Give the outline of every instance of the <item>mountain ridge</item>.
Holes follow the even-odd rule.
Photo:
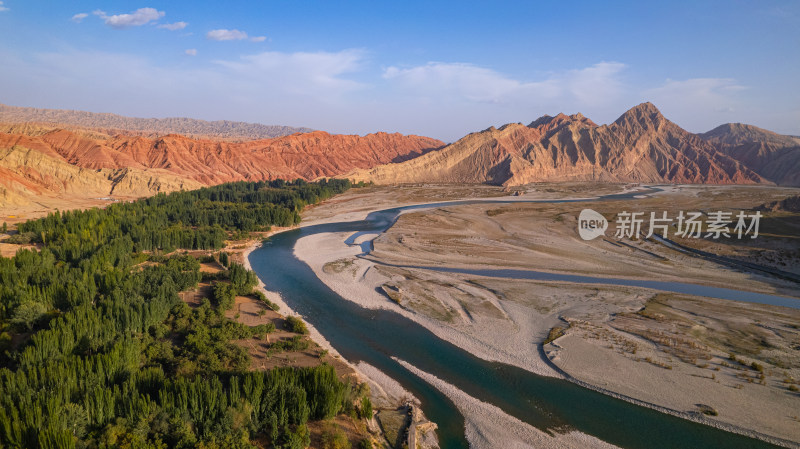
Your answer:
[[[580,181],[698,183],[735,184],[772,183],[771,179],[758,173],[736,158],[720,150],[714,142],[684,130],[669,120],[652,103],[646,102],[631,108],[609,125],[598,125],[581,114],[543,116],[527,125],[511,124],[470,134],[446,147],[407,162],[354,171],[345,175],[357,181],[370,181],[380,184],[394,184],[428,182],[470,182],[513,186],[536,182]]]
[[[800,186],[800,139],[742,124],[725,124],[703,134],[692,134],[667,119],[652,103],[643,103],[628,110],[610,124],[599,125],[581,114],[544,115],[526,125],[517,122],[474,132],[449,145],[428,137],[379,132],[361,136],[312,131],[273,138],[237,141],[205,137],[190,137],[175,133],[147,136],[134,133],[110,134],[102,130],[77,127],[68,129],[28,122],[0,125],[0,207],[37,203],[41,197],[60,198],[71,195],[136,197],[233,181],[335,177],[386,184],[419,183],[484,183],[509,186],[538,182],[583,181],[614,182],[747,184],[768,183]]]
[[[9,150],[0,154],[0,167],[9,175],[0,177],[0,206],[35,202],[38,195],[63,195],[71,193],[72,185],[81,186],[87,195],[103,197],[113,194],[129,196],[144,196],[156,193],[243,180],[302,179],[311,180],[322,177],[331,177],[359,168],[367,168],[384,163],[404,161],[443,146],[443,142],[426,137],[384,133],[375,133],[364,136],[331,134],[321,131],[243,142],[232,142],[208,139],[194,139],[173,133],[155,138],[120,135],[97,140],[62,128],[40,133],[36,127],[33,136],[0,132],[0,150]]]
[[[222,120],[210,121],[183,117],[149,118],[129,117],[111,113],[99,113],[75,110],[20,107],[0,103],[0,123],[32,123],[61,128],[75,127],[88,129],[112,135],[124,134],[154,137],[170,134],[180,134],[188,137],[211,138],[239,141],[278,137],[315,130],[309,128]]]
[[[755,126],[738,123],[728,123],[701,134],[699,136],[716,147],[725,154],[744,163],[760,175],[780,185],[791,186],[800,186],[800,138],[793,136],[781,135]]]

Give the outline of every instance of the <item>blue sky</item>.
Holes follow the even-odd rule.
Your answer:
[[[800,1],[595,2],[463,2],[303,1],[73,1],[3,0],[0,4],[0,102],[20,106],[75,109],[143,117],[185,116],[210,120],[224,119],[308,127],[340,133],[399,132],[426,135],[450,141],[474,131],[511,122],[527,123],[544,114],[581,112],[600,124],[612,122],[629,107],[651,100],[666,116],[689,131],[703,132],[725,122],[745,122],[787,134],[800,134]]]

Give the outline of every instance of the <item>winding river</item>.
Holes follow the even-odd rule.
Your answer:
[[[320,281],[309,266],[294,256],[293,249],[298,239],[318,233],[340,232],[355,233],[379,233],[391,226],[403,210],[470,204],[477,201],[459,201],[390,209],[370,213],[366,220],[313,225],[274,235],[250,255],[250,264],[269,290],[279,292],[289,306],[317,328],[320,332],[343,357],[352,362],[363,361],[376,367],[399,382],[422,401],[425,414],[440,427],[437,432],[442,448],[467,448],[468,444],[464,434],[464,417],[447,397],[391,358],[396,357],[455,386],[471,396],[500,408],[507,413],[544,431],[551,433],[574,429],[623,448],[752,448],[775,447],[767,443],[686,420],[633,404],[587,389],[565,380],[536,375],[520,368],[481,359],[436,336],[422,326],[392,311],[365,309],[341,297]],[[623,199],[640,193],[608,195],[600,199]],[[366,242],[363,247],[367,253],[372,242]],[[600,279],[588,278],[583,282],[600,282]],[[510,277],[523,276],[519,273],[505,273]],[[787,299],[774,296],[778,302]],[[490,201],[504,204],[511,201]],[[648,285],[657,289],[664,286]]]

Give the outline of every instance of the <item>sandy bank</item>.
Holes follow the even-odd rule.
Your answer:
[[[467,439],[473,448],[539,448],[544,447],[557,449],[576,448],[612,448],[616,447],[589,435],[574,431],[569,433],[552,436],[507,414],[497,407],[479,400],[431,374],[425,372],[402,360],[394,358],[396,361],[446,395],[456,406],[465,418],[465,430]]]

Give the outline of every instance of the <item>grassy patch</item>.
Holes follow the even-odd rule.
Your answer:
[[[559,326],[554,326],[549,332],[547,337],[543,343],[545,345],[550,343],[564,335],[566,328]]]

